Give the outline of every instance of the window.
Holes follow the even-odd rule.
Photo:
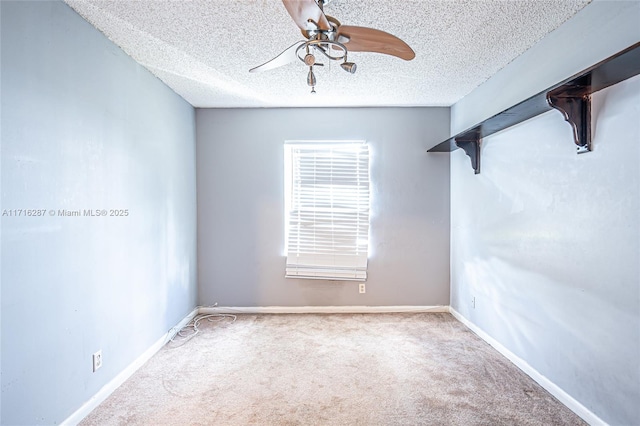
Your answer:
[[[369,221],[369,148],[363,141],[353,141],[331,142],[286,142],[285,150],[286,255],[286,277],[341,280],[366,280]]]

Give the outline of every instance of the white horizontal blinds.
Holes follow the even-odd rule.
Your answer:
[[[297,277],[350,280],[366,280],[369,220],[369,155],[368,146],[362,142],[346,143],[289,144],[291,163],[291,201],[288,228],[288,248],[286,276]]]

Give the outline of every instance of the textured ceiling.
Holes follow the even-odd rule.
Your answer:
[[[359,70],[353,75],[346,73],[335,63],[316,70],[317,94],[310,94],[306,81],[307,69],[300,61],[262,73],[248,73],[249,69],[270,60],[302,37],[280,0],[65,0],[70,6],[195,107],[370,106],[449,106],[467,94],[585,6],[591,0],[441,1],[430,0],[410,1],[392,0],[378,1],[334,0],[325,7],[325,12],[344,24],[371,27],[391,33],[407,42],[417,54],[411,62],[376,53],[349,53],[349,60],[356,62]]]

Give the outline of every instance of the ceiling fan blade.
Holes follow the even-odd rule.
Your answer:
[[[415,57],[415,53],[407,43],[397,37],[383,31],[365,27],[342,25],[338,28],[338,35],[349,39],[345,44],[349,52],[373,52],[386,54],[398,57],[405,60],[410,60]]]
[[[297,48],[302,44],[304,44],[304,41],[300,41],[295,43],[277,56],[271,60],[249,70],[251,73],[267,71],[285,65],[298,59],[297,53]]]
[[[315,0],[282,0],[285,7],[298,27],[303,30],[312,30],[317,28],[308,21],[312,20],[317,24],[319,29],[326,30],[332,29],[322,9],[317,4]]]

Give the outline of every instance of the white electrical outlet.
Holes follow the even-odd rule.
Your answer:
[[[101,350],[96,351],[92,356],[93,364],[93,372],[95,372],[100,368],[102,367],[102,354]]]
[[[366,293],[366,287],[364,283],[360,283],[359,286],[359,293],[364,294],[362,293]]]
[[[475,297],[476,296],[472,297],[471,304],[473,309],[475,309],[476,302]]]

